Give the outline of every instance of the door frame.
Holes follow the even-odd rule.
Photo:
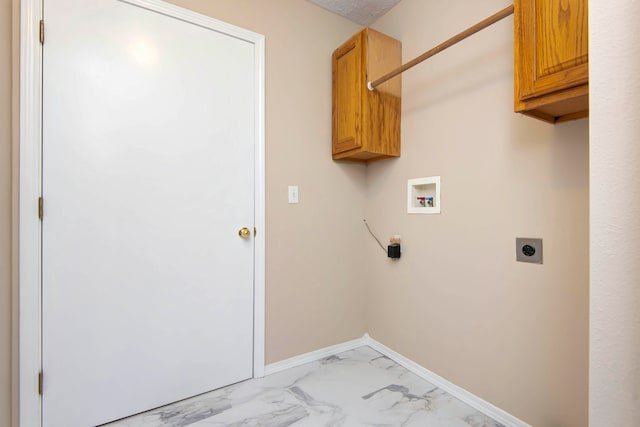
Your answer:
[[[20,104],[19,241],[19,408],[20,427],[42,426],[42,400],[39,391],[39,375],[42,365],[42,311],[41,285],[42,228],[38,213],[38,199],[42,194],[42,48],[39,39],[40,21],[43,15],[43,0],[20,0]],[[256,95],[255,122],[255,225],[257,232],[254,238],[254,303],[253,378],[264,377],[265,323],[265,239],[266,235],[265,200],[265,36],[159,0],[117,0],[186,21],[254,44],[256,69],[255,78]]]

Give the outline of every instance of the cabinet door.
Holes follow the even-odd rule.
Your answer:
[[[359,33],[334,52],[333,59],[333,140],[332,149],[333,155],[362,147],[362,103],[361,99],[364,83],[362,53],[362,34]]]
[[[519,42],[515,45],[520,48],[516,55],[521,58],[515,72],[519,74],[520,98],[524,100],[560,90],[577,86],[588,82],[588,53],[587,0],[516,0],[516,25]]]

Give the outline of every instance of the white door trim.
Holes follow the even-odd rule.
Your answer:
[[[41,398],[38,392],[38,374],[41,368],[41,225],[38,215],[38,199],[42,193],[42,148],[41,143],[42,121],[42,49],[39,40],[39,23],[43,14],[42,0],[21,0],[20,37],[20,140],[19,241],[19,390],[19,406],[20,426],[29,427],[41,425]],[[255,178],[255,225],[258,232],[255,236],[254,283],[254,340],[253,377],[264,377],[265,321],[265,245],[266,230],[265,211],[265,44],[264,36],[159,0],[119,0],[227,34],[254,44],[256,69],[255,82],[256,91]]]

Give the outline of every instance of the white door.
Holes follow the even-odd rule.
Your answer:
[[[44,384],[43,393],[43,426],[88,427],[127,416],[252,377],[253,364],[253,237],[239,238],[239,228],[254,229],[254,153],[256,97],[255,44],[217,31],[141,7],[116,0],[44,0],[45,34],[43,65],[43,193],[45,212],[43,221],[42,336]]]

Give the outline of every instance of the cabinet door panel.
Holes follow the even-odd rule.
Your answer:
[[[361,136],[362,104],[361,99],[363,81],[361,37],[358,35],[346,43],[334,54],[333,75],[333,149],[334,154],[362,147]]]
[[[550,0],[536,0],[536,62],[537,78],[545,77],[587,63],[588,59],[587,8],[586,2],[579,0],[554,1]]]
[[[521,54],[526,57],[522,64],[531,68],[522,72],[529,75],[522,84],[522,100],[583,84],[588,82],[588,53],[587,0],[520,0],[523,50]]]

